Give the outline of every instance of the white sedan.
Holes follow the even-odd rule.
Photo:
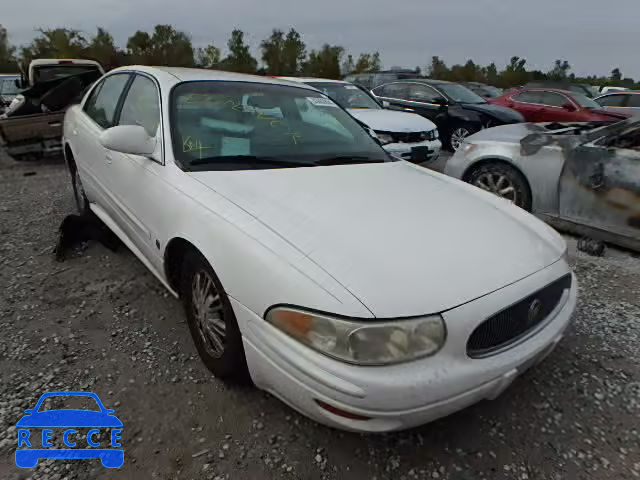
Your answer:
[[[577,284],[566,259],[566,244],[555,231],[519,208],[475,187],[389,156],[350,115],[318,90],[274,79],[203,70],[125,66],[107,73],[87,94],[82,103],[69,109],[64,122],[64,148],[79,210],[92,212],[108,225],[163,284],[184,303],[188,325],[203,363],[218,377],[233,380],[247,378],[306,415],[333,427],[368,432],[398,430],[425,423],[501,393],[520,373],[546,356],[561,340],[575,307]]]

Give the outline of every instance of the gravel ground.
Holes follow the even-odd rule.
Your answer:
[[[426,426],[406,432],[367,436],[335,431],[309,421],[270,396],[255,389],[228,387],[211,376],[197,357],[180,306],[126,249],[114,253],[91,242],[71,259],[59,264],[51,256],[60,220],[73,209],[68,178],[59,160],[19,164],[0,154],[0,424],[0,479],[70,479],[103,478],[201,479],[280,478],[347,479],[632,479],[640,476],[640,258],[610,248],[602,259],[576,253],[571,239],[572,260],[581,283],[580,301],[574,324],[566,338],[548,359],[516,381],[503,395]],[[17,436],[15,423],[43,392],[68,389],[95,391],[124,423],[122,438],[126,462],[121,470],[104,469],[98,461],[41,461],[34,470],[16,469],[13,458]]]

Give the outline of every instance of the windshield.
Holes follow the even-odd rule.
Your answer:
[[[99,71],[98,67],[94,65],[48,65],[46,66],[34,67],[32,83],[44,82],[82,73]]]
[[[484,99],[466,87],[456,84],[446,84],[442,83],[434,86],[455,102],[462,103],[476,104],[487,103]]]
[[[360,124],[334,102],[320,93],[309,89],[272,84],[241,82],[208,81],[182,83],[174,88],[171,98],[171,124],[175,159],[186,168],[201,170],[228,170],[329,165],[343,163],[366,163],[393,161]]]
[[[321,91],[333,99],[337,103],[344,108],[349,109],[381,109],[380,105],[364,92],[354,85],[349,84],[313,82],[307,82],[307,84]]]
[[[595,108],[597,109],[602,107],[600,105],[592,99],[581,93],[572,92],[572,97],[581,107],[586,108]]]

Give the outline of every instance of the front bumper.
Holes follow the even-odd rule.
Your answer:
[[[413,143],[392,143],[384,145],[384,149],[392,155],[398,158],[415,163],[421,163],[434,161],[439,158],[442,146],[440,140],[432,140]]]
[[[505,390],[518,375],[547,356],[561,340],[576,306],[577,284],[574,276],[572,287],[549,317],[543,328],[501,353],[482,359],[470,359],[466,353],[466,343],[472,331],[484,320],[503,308],[529,295],[567,273],[570,267],[561,260],[547,268],[493,293],[443,313],[448,330],[447,342],[441,351],[432,357],[397,365],[377,367],[362,367],[339,362],[311,350],[288,337],[236,301],[232,300],[242,333],[247,361],[252,378],[258,387],[270,392],[303,414],[321,423],[340,429],[367,432],[380,432],[406,429],[438,419],[484,399],[493,399]],[[365,420],[350,419],[329,412],[318,405],[316,399],[344,411],[369,418]]]

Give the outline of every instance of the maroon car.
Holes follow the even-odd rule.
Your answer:
[[[593,100],[580,93],[551,88],[525,88],[513,90],[500,97],[487,100],[491,103],[513,109],[521,113],[528,122],[573,122],[616,121],[630,117],[630,113],[606,110]]]

